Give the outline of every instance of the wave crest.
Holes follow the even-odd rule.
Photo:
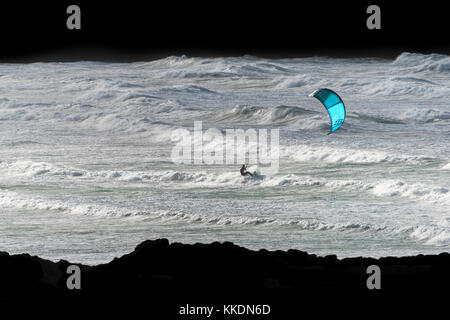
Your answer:
[[[218,122],[224,122],[238,124],[246,124],[246,123],[271,125],[269,124],[284,124],[287,122],[292,122],[301,119],[314,117],[320,113],[318,112],[306,109],[300,107],[281,105],[273,107],[268,107],[244,105],[237,105],[230,110],[228,110],[217,115],[214,115],[210,118]]]
[[[413,53],[405,52],[401,54],[394,60],[393,64],[399,66],[412,68],[411,69],[416,72],[430,71],[442,73],[449,72],[450,70],[450,57],[446,55],[436,54],[427,54],[429,55]]]

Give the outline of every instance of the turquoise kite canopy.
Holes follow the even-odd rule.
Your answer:
[[[309,96],[314,97],[321,101],[326,108],[330,117],[331,123],[331,129],[329,133],[330,134],[340,128],[344,121],[346,113],[345,106],[341,98],[333,91],[329,89],[323,88],[324,89],[319,89],[310,94]]]

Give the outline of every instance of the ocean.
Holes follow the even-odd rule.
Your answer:
[[[450,57],[445,55],[404,53],[392,60],[373,58],[343,59],[320,57],[289,59],[266,59],[250,56],[221,58],[171,57],[148,62],[122,63],[97,62],[0,64],[0,251],[31,254],[56,261],[61,259],[88,264],[104,263],[129,252],[142,240],[165,237],[172,242],[193,243],[197,242],[230,241],[251,249],[297,249],[320,255],[334,254],[339,257],[370,256],[399,256],[450,252]],[[240,176],[241,163],[178,163],[173,161],[174,131],[194,132],[194,121],[201,122],[203,129],[279,130],[279,154],[277,171],[254,178]],[[307,95],[319,88],[331,88],[345,101],[347,118],[338,132],[328,135],[331,120],[321,102]],[[259,170],[258,165],[249,164],[249,170]]]

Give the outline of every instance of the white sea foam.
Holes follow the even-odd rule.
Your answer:
[[[154,212],[126,207],[110,206],[104,204],[92,203],[82,203],[78,202],[73,199],[68,201],[63,199],[50,198],[42,196],[38,196],[28,195],[6,190],[0,190],[0,206],[3,208],[10,208],[34,210],[39,210],[61,212],[68,214],[78,215],[99,216],[107,217],[114,216],[122,217],[150,215]]]
[[[85,175],[87,171],[78,169],[70,168],[65,167],[61,165],[55,165],[50,163],[42,162],[35,162],[28,160],[20,160],[18,161],[4,161],[0,162],[0,170],[3,170],[3,174],[5,175],[5,170],[10,177],[35,177],[45,175],[67,176],[71,176],[76,177]]]
[[[450,204],[450,193],[448,188],[444,187],[432,186],[421,183],[406,183],[402,181],[398,180],[387,180],[374,184],[373,189],[372,188],[373,193],[379,196],[402,197],[406,197],[414,199],[431,201],[443,204]]]
[[[395,154],[384,151],[376,150],[353,149],[345,148],[335,148],[326,146],[302,145],[295,145],[293,146],[281,146],[280,149],[281,155],[294,161],[303,162],[308,162],[315,161],[331,163],[370,163],[393,162],[410,162],[427,161],[431,157],[423,156],[406,155],[400,154]]]
[[[437,224],[433,225],[420,225],[415,227],[410,235],[411,237],[419,240],[420,241],[424,242],[429,245],[446,246],[450,245],[450,233],[449,229],[450,225],[449,224],[450,218],[445,218],[440,220],[439,220]]]

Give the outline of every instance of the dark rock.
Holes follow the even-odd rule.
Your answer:
[[[384,303],[393,297],[429,294],[433,292],[443,292],[450,287],[450,254],[444,253],[437,255],[420,255],[411,257],[357,258],[338,259],[335,255],[319,257],[298,250],[278,251],[261,250],[253,251],[230,243],[194,244],[169,243],[167,239],[143,241],[134,251],[119,258],[114,258],[110,263],[93,266],[80,265],[82,290],[70,290],[66,289],[67,267],[72,263],[62,260],[56,263],[27,255],[11,255],[0,251],[0,300],[14,300],[26,297],[34,299],[55,299],[71,301],[126,301],[141,302],[150,300],[153,305],[170,308],[175,301],[182,303],[196,299],[203,301],[230,298],[229,294],[242,303],[250,298],[282,303],[291,303],[294,298],[314,303],[327,295],[332,295],[334,299],[382,299],[380,303]],[[369,265],[379,265],[382,275],[381,282],[383,295],[367,289],[366,282],[369,275],[366,271]],[[170,302],[162,299],[171,297]]]

